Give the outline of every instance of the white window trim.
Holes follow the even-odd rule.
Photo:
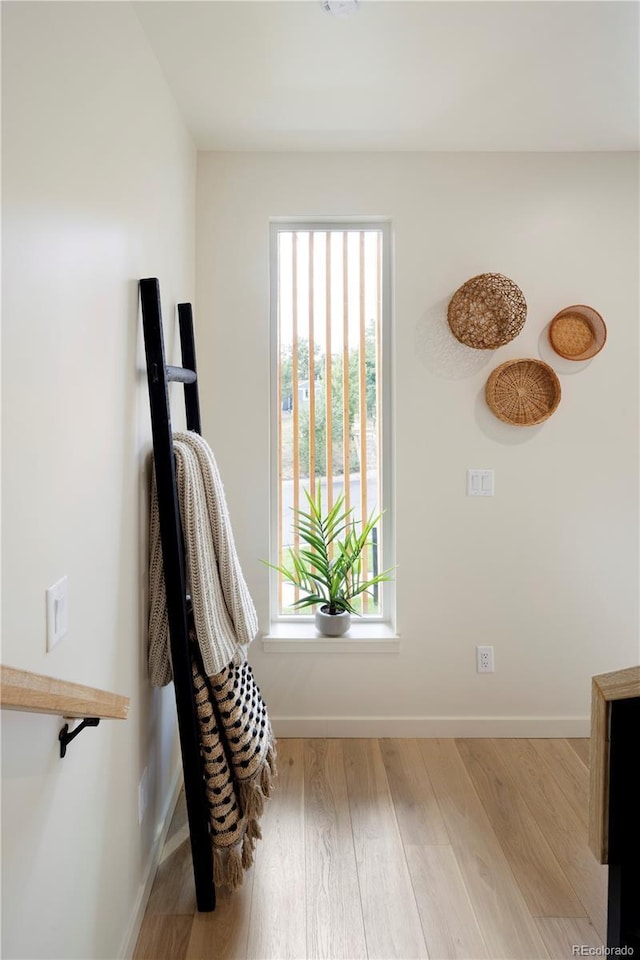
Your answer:
[[[348,634],[338,638],[324,637],[317,632],[313,622],[291,623],[276,622],[271,624],[270,632],[262,636],[262,649],[268,653],[400,653],[401,638],[390,624],[380,621],[358,621],[357,617],[352,620]]]
[[[280,232],[300,230],[381,230],[383,239],[382,282],[381,367],[380,371],[382,427],[381,472],[381,503],[384,511],[382,519],[382,570],[395,565],[395,461],[393,455],[394,411],[393,305],[392,288],[394,252],[390,217],[316,218],[271,218],[269,265],[270,289],[270,529],[270,556],[273,561],[278,534],[278,511],[279,481],[277,463],[278,422],[277,365],[279,361],[278,344],[277,285],[274,281],[277,275],[277,239]],[[398,652],[400,641],[395,629],[396,617],[396,601],[395,580],[382,583],[384,616],[380,617],[369,616],[353,618],[348,637],[336,639],[321,637],[316,631],[313,617],[278,615],[277,573],[270,569],[269,601],[271,622],[269,631],[263,638],[263,648],[271,652]]]

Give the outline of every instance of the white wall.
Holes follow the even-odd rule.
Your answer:
[[[3,853],[2,955],[7,958],[113,958],[121,955],[130,940],[156,837],[179,771],[172,690],[150,691],[145,664],[147,458],[150,432],[137,287],[140,276],[160,277],[168,339],[173,343],[175,303],[194,296],[195,151],[131,6],[123,3],[3,3],[3,571],[2,662],[131,696],[130,720],[103,722],[74,740],[64,761],[57,756],[60,718],[5,712],[2,717],[3,775]],[[53,652],[45,653],[45,589],[66,573],[69,581],[69,636]],[[138,824],[138,784],[145,767],[149,770],[149,806],[141,828]]]
[[[395,246],[394,324],[397,581],[397,625],[403,641],[396,655],[266,654],[256,642],[251,656],[280,733],[586,735],[591,675],[638,663],[638,162],[632,154],[342,154],[211,154],[199,154],[197,204],[197,315],[204,427],[223,472],[241,557],[265,630],[268,626],[267,572],[257,559],[268,556],[269,411],[268,223],[271,216],[382,215],[392,217]],[[484,271],[502,272],[520,285],[528,302],[528,320],[519,338],[496,352],[472,351],[453,340],[446,323],[446,304],[461,282]],[[536,428],[513,428],[493,418],[482,397],[489,371],[508,358],[539,356],[553,364],[562,381],[563,399],[554,417]],[[603,352],[589,363],[573,364],[551,354],[543,333],[554,312],[575,302],[594,305],[605,317],[610,336]],[[496,496],[491,500],[465,497],[465,471],[469,466],[495,469]],[[475,674],[475,644],[494,644],[497,672],[489,677]]]

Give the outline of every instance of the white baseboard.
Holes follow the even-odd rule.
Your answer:
[[[372,737],[447,738],[451,737],[482,738],[581,738],[590,736],[590,716],[544,717],[518,716],[462,717],[451,716],[435,717],[270,717],[276,738],[359,738]]]
[[[169,799],[160,822],[135,903],[119,955],[124,960],[131,960],[135,949],[153,884],[161,858],[164,845],[171,822],[183,784],[183,775],[182,766],[178,764],[173,779],[172,786],[169,792]]]

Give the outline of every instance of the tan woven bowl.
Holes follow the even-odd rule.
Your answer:
[[[606,326],[602,317],[597,311],[587,305],[575,305],[562,309],[552,320],[549,327],[549,342],[556,353],[566,359],[578,361],[589,359],[596,355],[605,345],[607,334]]]
[[[462,343],[476,349],[494,349],[508,343],[518,335],[525,323],[527,310],[524,295],[514,282],[502,275],[495,273],[485,273],[472,278],[462,285],[453,296],[448,307],[448,321],[453,335]]]
[[[557,376],[551,367],[542,361],[534,359],[514,359],[506,362],[497,367],[488,378],[485,391],[486,401],[495,416],[502,421],[516,426],[529,426],[538,424],[549,418],[558,407],[561,397],[561,387]]]

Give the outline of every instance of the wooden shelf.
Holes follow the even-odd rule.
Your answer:
[[[592,678],[593,687],[597,689],[605,701],[634,698],[640,696],[640,666],[634,666],[623,670],[597,675]]]
[[[64,681],[38,674],[5,666],[0,666],[0,708],[5,709],[48,714],[70,718],[96,718],[127,719],[130,701],[128,697],[75,683]]]
[[[594,854],[600,863],[608,863],[609,778],[609,757],[610,735],[609,725],[610,705],[612,701],[634,698],[640,698],[640,665],[625,669],[592,677],[590,768],[589,826],[589,844]]]

